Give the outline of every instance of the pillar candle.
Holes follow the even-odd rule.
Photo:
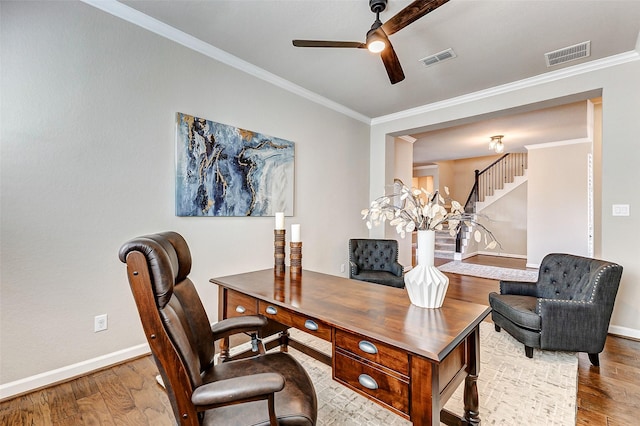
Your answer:
[[[284,230],[285,228],[284,217],[284,213],[282,212],[276,212],[275,215],[275,229],[278,230]]]
[[[291,242],[301,242],[300,225],[301,224],[292,224],[291,227]]]

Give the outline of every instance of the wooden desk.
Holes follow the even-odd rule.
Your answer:
[[[219,319],[240,315],[261,314],[285,327],[293,327],[313,334],[332,343],[332,377],[337,381],[418,425],[439,425],[440,420],[447,424],[465,425],[480,424],[478,409],[477,376],[479,368],[479,323],[491,312],[489,307],[448,298],[440,309],[424,309],[412,305],[405,290],[308,271],[295,275],[289,273],[275,274],[273,269],[211,279],[212,283],[219,285]],[[465,380],[464,397],[464,416],[458,416],[442,408],[461,382]]]

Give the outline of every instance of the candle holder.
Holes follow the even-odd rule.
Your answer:
[[[286,231],[283,229],[274,229],[274,271],[277,273],[284,273],[285,269],[285,241]]]
[[[302,242],[290,242],[290,274],[301,274],[302,270]]]

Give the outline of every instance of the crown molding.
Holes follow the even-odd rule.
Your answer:
[[[412,167],[414,171],[425,170],[430,170],[437,169],[439,166],[436,164],[431,164],[427,165],[424,165]]]
[[[340,104],[306,89],[267,71],[186,33],[164,23],[115,0],[80,0],[85,3],[177,43],[227,65],[316,103],[369,125],[371,124],[371,118],[359,113]]]
[[[571,77],[631,62],[640,60],[640,53],[637,49],[616,55],[558,70],[483,90],[440,101],[391,114],[374,118],[371,119],[371,126],[375,125],[411,117],[429,112],[459,105],[492,97],[502,94],[536,86]]]
[[[416,142],[417,140],[417,139],[409,135],[401,135],[403,136],[398,136],[398,140],[399,139],[403,140],[412,144]]]
[[[592,143],[594,141],[588,137],[587,138],[583,138],[567,140],[550,142],[531,145],[525,145],[525,148],[529,151],[533,150],[550,148],[569,145],[588,143]]]

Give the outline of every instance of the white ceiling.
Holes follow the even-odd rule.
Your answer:
[[[285,81],[337,104],[356,116],[371,119],[529,78],[632,51],[637,48],[640,29],[640,0],[452,0],[390,37],[407,79],[395,85],[390,84],[381,60],[364,49],[297,48],[292,45],[291,39],[363,41],[376,16],[369,9],[368,0],[274,0],[144,1],[134,0],[121,3],[230,54]],[[546,67],[544,53],[591,40],[591,56],[551,68]],[[498,128],[512,141],[525,130],[502,123],[486,124],[474,143],[488,143],[487,134]],[[458,57],[427,68],[418,60],[452,47]],[[380,18],[384,22],[410,3],[410,0],[391,0]],[[554,120],[546,123],[543,128],[555,127]],[[512,126],[523,126],[524,117],[518,117],[519,123]],[[84,0],[97,5],[97,0]]]

